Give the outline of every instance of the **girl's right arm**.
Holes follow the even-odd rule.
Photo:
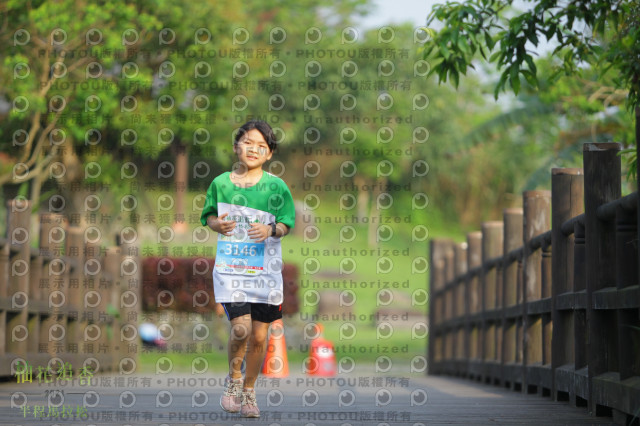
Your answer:
[[[210,214],[207,218],[207,225],[214,231],[222,234],[227,236],[231,236],[235,227],[236,223],[235,221],[227,221],[223,220],[229,213],[225,213],[218,217]]]

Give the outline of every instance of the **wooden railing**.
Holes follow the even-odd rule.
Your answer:
[[[465,243],[442,240],[431,240],[429,373],[455,375],[570,402],[573,406],[587,406],[591,415],[612,415],[619,423],[628,423],[640,410],[640,294],[638,276],[638,192],[621,198],[621,174],[620,143],[584,144],[582,169],[552,169],[551,191],[528,191],[523,193],[523,208],[505,209],[503,222],[484,222],[480,232],[470,232]]]
[[[10,200],[7,204],[8,209],[6,238],[0,238],[0,376],[11,376],[25,364],[32,367],[34,382],[41,366],[45,371],[48,366],[54,373],[69,362],[73,372],[82,369],[98,372],[111,371],[127,374],[134,372],[140,350],[137,326],[140,307],[141,269],[137,247],[131,230],[125,230],[119,245],[105,248],[107,239],[97,227],[70,226],[62,214],[41,213],[36,227],[32,222],[32,207],[28,201]],[[31,247],[34,240],[39,240],[38,248]]]

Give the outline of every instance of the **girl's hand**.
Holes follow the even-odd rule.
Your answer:
[[[210,215],[207,220],[209,225],[211,229],[226,236],[231,236],[236,225],[236,221],[228,221],[222,220],[229,214],[224,212],[224,214],[216,218]]]
[[[251,228],[248,232],[248,234],[252,240],[254,240],[257,242],[261,242],[267,239],[271,234],[271,226],[259,223],[251,223]]]

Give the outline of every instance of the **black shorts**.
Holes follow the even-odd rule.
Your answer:
[[[269,323],[282,318],[282,305],[273,305],[265,303],[257,303],[244,302],[240,303],[222,303],[229,320],[248,314],[250,314],[252,320],[261,321],[259,322]]]

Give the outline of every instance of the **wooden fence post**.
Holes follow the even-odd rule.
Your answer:
[[[9,305],[8,300],[9,266],[10,247],[8,242],[0,247],[0,366],[9,364],[7,358],[7,340],[6,336],[7,328],[7,317]],[[7,369],[0,369],[1,374],[9,374]]]
[[[454,316],[454,306],[455,264],[453,242],[448,239],[444,255],[445,274],[444,283],[445,284],[443,297],[444,303],[444,313],[443,318],[445,322],[449,323]],[[448,361],[445,364],[445,374],[452,374],[451,363],[454,353],[454,342],[452,330],[447,327],[444,336],[444,349],[443,358]]]
[[[617,337],[617,316],[615,310],[597,310],[594,305],[594,292],[609,287],[616,287],[616,249],[615,222],[598,220],[596,209],[602,205],[618,199],[621,195],[621,159],[618,153],[621,149],[621,145],[617,143],[588,143],[583,145],[583,155],[585,179],[585,219],[587,307],[588,340],[587,351],[589,390],[589,411],[595,415],[601,414],[594,391],[593,378],[608,371],[618,371]]]
[[[445,287],[444,300],[444,313],[443,318],[445,321],[450,320],[453,316],[453,300],[451,288],[451,284],[455,277],[455,269],[453,245],[451,241],[447,241],[447,242],[444,254],[444,283]]]
[[[430,277],[429,286],[430,300],[429,317],[430,321],[429,326],[430,327],[428,353],[428,374],[440,374],[441,368],[437,366],[441,359],[442,351],[442,336],[440,332],[440,326],[443,319],[443,296],[439,293],[444,287],[444,256],[446,244],[445,240],[430,240]]]
[[[638,256],[638,242],[637,213],[626,209],[619,205],[616,210],[616,266],[617,288],[621,290],[625,289],[632,290],[633,286],[638,286],[638,269],[635,264]],[[618,345],[620,380],[625,380],[635,376],[640,376],[640,330],[632,328],[640,324],[637,313],[638,309],[618,309],[618,328],[619,338]]]
[[[549,230],[550,226],[550,191],[537,190],[523,192],[523,209],[524,213],[523,226],[523,239],[524,247],[523,260],[524,302],[523,307],[524,325],[523,362],[525,373],[523,391],[528,392],[542,392],[541,386],[543,379],[543,372],[539,370],[533,370],[531,366],[542,367],[545,339],[544,320],[543,315],[537,312],[530,312],[530,302],[542,299],[543,282],[542,249],[532,249],[530,242],[533,238]],[[551,380],[549,376],[547,387],[551,388]]]
[[[636,153],[636,158],[640,158],[640,106],[635,106],[635,131]],[[636,161],[636,187],[639,192],[640,190],[640,161]],[[640,229],[640,195],[637,202],[637,229]],[[636,258],[638,272],[637,272],[640,276],[640,251],[639,249],[637,260]],[[640,294],[638,294],[637,299],[640,305]],[[638,320],[640,320],[640,308],[638,311]]]
[[[478,272],[472,275],[467,274],[467,280],[465,284],[467,297],[466,298],[465,308],[470,319],[467,323],[466,336],[466,351],[468,363],[467,374],[473,378],[480,378],[481,376],[477,370],[477,364],[480,359],[482,338],[481,333],[481,323],[479,319],[481,308],[481,295],[480,278]],[[467,263],[469,271],[479,268],[482,263],[482,233],[478,231],[467,233]]]
[[[468,234],[465,266],[465,247],[442,240],[432,243],[431,347],[433,371],[465,375],[470,379],[509,386],[517,390],[569,401],[572,405],[587,406],[592,415],[612,415],[615,423],[629,423],[640,411],[638,378],[640,374],[640,336],[637,332],[639,310],[638,227],[640,212],[635,208],[639,198],[637,191],[621,199],[621,145],[613,143],[584,144],[584,169],[552,169],[552,191],[528,191],[523,194],[523,209],[509,209],[504,211],[504,222],[484,222],[481,232]],[[524,243],[517,247],[520,237]]]
[[[66,238],[66,222],[63,215],[43,212],[40,216],[40,239],[39,244],[40,248],[38,261],[33,263],[41,270],[36,274],[38,278],[38,297],[32,307],[45,306],[47,314],[37,314],[40,330],[39,344],[43,347],[32,350],[40,357],[39,365],[46,365],[49,357],[59,357],[66,363],[65,343],[67,339],[67,308],[68,266],[64,258],[64,250]]]
[[[120,325],[118,319],[114,317],[113,313],[119,303],[119,297],[114,298],[114,288],[119,290],[120,286],[121,248],[117,246],[108,248],[105,257],[105,270],[109,276],[109,285],[102,289],[101,293],[103,300],[101,306],[101,310],[108,321],[105,327],[105,332],[112,337],[104,343],[108,346],[107,352],[109,356],[109,371],[118,372],[118,368],[119,358],[118,353],[123,342],[120,342]]]
[[[575,356],[574,359],[574,384],[570,390],[570,401],[575,403],[576,406],[585,406],[589,398],[587,347],[588,332],[586,315],[587,303],[586,278],[586,258],[585,235],[585,227],[583,223],[577,222],[574,225],[574,337]]]
[[[574,313],[573,309],[574,275],[574,251],[575,237],[573,233],[567,236],[562,232],[561,225],[568,220],[584,212],[584,199],[583,195],[584,177],[582,169],[576,168],[553,168],[552,173],[552,204],[552,257],[552,321],[553,325],[551,366],[553,373],[552,395],[555,400],[568,399],[575,405],[574,378],[575,365],[574,360],[576,351],[574,339]],[[564,294],[570,294],[570,297],[559,298]],[[567,397],[559,398],[560,392]]]
[[[122,267],[124,275],[120,291],[120,300],[136,299],[136,303],[132,307],[121,308],[122,321],[137,329],[141,317],[142,297],[142,258],[140,254],[139,242],[135,238],[127,242],[122,243],[122,252],[124,256]],[[122,354],[132,359],[134,365],[138,365],[138,358],[142,348],[138,340],[130,352],[124,348]]]
[[[467,271],[467,242],[454,245],[454,258],[456,283],[454,300],[454,317],[463,319],[466,323],[467,319],[466,302],[467,298],[466,287],[464,277]],[[467,357],[466,353],[465,332],[465,326],[458,326],[455,345],[456,370],[458,375],[466,374],[467,367],[465,362]]]
[[[482,257],[483,267],[481,281],[482,290],[483,295],[482,299],[483,315],[483,335],[482,358],[484,365],[483,380],[487,383],[495,381],[499,374],[499,364],[496,364],[498,351],[497,344],[497,329],[500,319],[496,314],[498,289],[497,285],[498,279],[498,269],[496,266],[490,267],[486,267],[486,261],[502,256],[503,242],[503,223],[498,221],[491,221],[482,223]]]
[[[13,358],[20,357],[32,364],[27,358],[27,353],[29,334],[29,314],[27,306],[20,308],[23,302],[29,298],[30,241],[32,236],[30,230],[30,220],[32,208],[31,203],[27,201],[14,199],[7,202],[8,212],[7,225],[7,234],[8,244],[18,249],[17,253],[10,253],[9,258],[9,275],[7,296],[11,302],[6,320],[7,346],[7,354]],[[9,368],[4,371],[12,374]]]
[[[68,308],[67,329],[67,351],[69,355],[70,362],[74,365],[81,365],[84,361],[84,356],[81,355],[83,344],[83,332],[88,323],[85,317],[84,301],[84,235],[82,229],[76,226],[70,226],[67,230],[67,240],[66,251],[70,264],[70,273],[68,289],[68,299],[67,304]]]
[[[517,292],[519,269],[519,260],[515,259],[507,263],[507,255],[512,251],[521,247],[523,239],[523,208],[509,208],[504,210],[504,243],[503,252],[506,260],[502,271],[503,277],[501,290],[503,295],[502,336],[501,358],[502,364],[502,384],[513,388],[517,379],[516,375],[520,375],[521,371],[515,364],[517,347],[517,322],[521,312],[517,307]]]
[[[102,235],[96,227],[89,227],[84,229],[83,238],[83,247],[85,254],[84,262],[82,266],[84,273],[83,285],[82,286],[84,295],[83,300],[83,304],[84,316],[87,322],[82,333],[83,337],[82,352],[89,356],[84,360],[83,364],[92,369],[93,372],[104,372],[106,368],[103,357],[99,354],[100,344],[104,331],[99,321],[99,309],[96,304],[98,302],[100,282],[103,276],[104,267],[101,250]]]
[[[141,289],[142,285],[141,275],[142,271],[142,266],[137,239],[137,232],[131,227],[122,229],[117,239],[119,246],[119,261],[115,284],[112,290],[112,299],[119,312],[119,318],[114,322],[119,341],[118,345],[119,349],[113,353],[117,358],[114,362],[121,374],[131,374],[137,369],[138,357],[142,348],[139,343],[140,339],[132,337],[137,335],[138,323],[140,319],[140,312],[142,301]]]

